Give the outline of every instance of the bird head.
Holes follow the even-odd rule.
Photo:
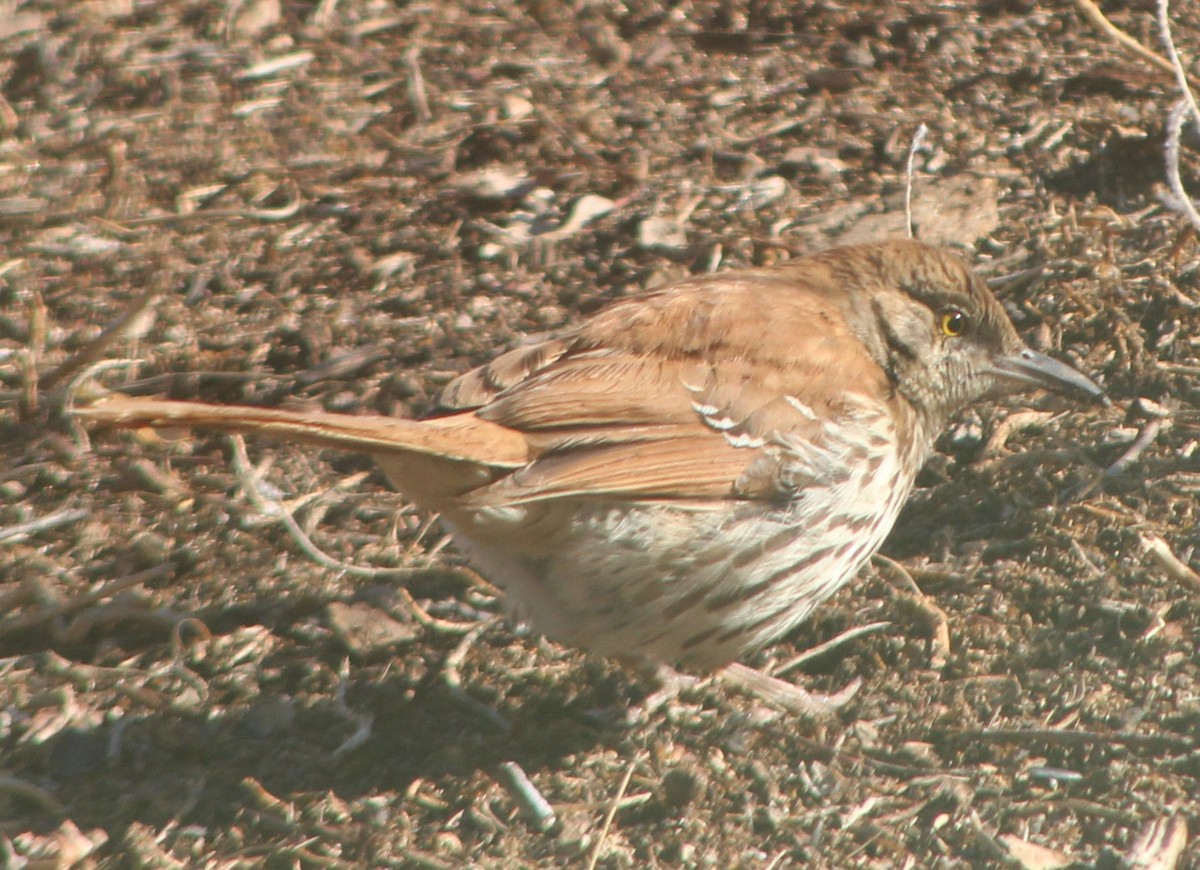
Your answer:
[[[838,268],[862,270],[858,281],[845,281],[846,285],[869,287],[866,299],[855,300],[849,320],[878,363],[886,370],[896,390],[933,420],[944,420],[975,399],[1041,388],[1079,399],[1107,402],[1103,389],[1076,369],[1028,347],[1020,337],[1007,313],[986,285],[955,254],[917,241],[895,241],[861,246],[854,257],[840,258]]]

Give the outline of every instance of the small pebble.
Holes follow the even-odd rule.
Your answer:
[[[0,498],[15,501],[19,500],[25,496],[27,489],[22,483],[16,480],[10,480],[0,483]]]
[[[417,637],[417,630],[412,626],[398,621],[385,612],[367,603],[347,603],[335,601],[327,605],[326,614],[327,623],[335,636],[353,657],[363,659],[378,654],[389,653],[398,645],[409,643]]]

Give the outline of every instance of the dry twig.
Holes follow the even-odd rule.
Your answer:
[[[622,780],[614,797],[607,811],[601,827],[600,833],[588,861],[587,870],[594,870],[599,860],[601,852],[610,831],[613,820],[631,780],[639,759],[635,758],[628,765]]]
[[[1161,71],[1174,74],[1176,69],[1169,60],[1149,49],[1114,25],[1103,13],[1093,0],[1075,0],[1076,5],[1084,17],[1119,46],[1128,52],[1149,63]]]
[[[946,665],[952,652],[948,618],[945,612],[924,593],[906,569],[897,562],[885,556],[877,554],[873,558],[886,569],[888,574],[904,588],[898,590],[903,600],[913,609],[924,618],[931,633],[930,666],[936,670],[942,670]]]
[[[1159,536],[1152,533],[1146,533],[1141,536],[1141,544],[1143,552],[1150,557],[1153,562],[1169,576],[1191,591],[1196,592],[1200,591],[1200,574],[1177,557],[1172,551],[1169,545]]]
[[[49,390],[61,381],[98,360],[112,343],[136,328],[144,316],[148,314],[161,292],[157,286],[145,291],[133,300],[123,313],[101,331],[96,338],[53,370],[40,379],[42,390]]]

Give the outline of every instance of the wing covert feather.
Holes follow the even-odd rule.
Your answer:
[[[888,378],[834,309],[838,297],[797,293],[798,271],[762,270],[737,277],[696,278],[650,296],[615,305],[564,339],[514,351],[462,378],[454,399],[494,393],[474,412],[486,421],[524,433],[535,456],[529,465],[477,491],[471,500],[481,506],[585,497],[625,499],[772,499],[791,494],[804,473],[780,468],[786,443],[821,440],[823,419],[840,414],[851,401],[845,390],[866,395],[888,393]]]

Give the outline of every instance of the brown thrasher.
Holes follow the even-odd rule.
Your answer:
[[[1103,390],[1078,371],[1026,347],[995,297],[957,257],[921,242],[896,241],[830,250],[778,265],[691,278],[614,304],[559,338],[510,351],[451,383],[440,399],[440,415],[424,421],[116,397],[77,411],[94,422],[118,426],[207,427],[372,454],[397,488],[418,505],[438,513],[457,543],[484,574],[504,588],[515,615],[556,641],[609,656],[713,670],[781,637],[854,576],[886,538],[938,433],[958,409],[982,396],[1040,387],[1101,400]]]

